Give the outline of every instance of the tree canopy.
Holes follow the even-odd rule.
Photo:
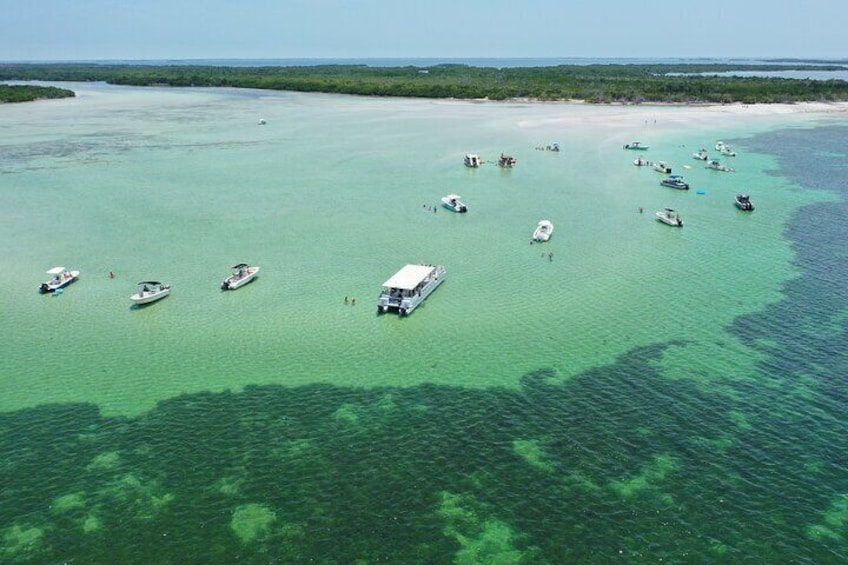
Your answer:
[[[848,81],[795,79],[769,77],[731,76],[720,74],[734,71],[847,70],[847,66],[794,64],[766,65],[690,64],[605,64],[512,68],[475,67],[453,64],[425,67],[372,67],[364,65],[335,65],[276,67],[272,66],[244,67],[176,65],[42,64],[11,64],[0,67],[0,80],[101,81],[119,85],[193,87],[230,87],[379,96],[505,100],[520,98],[543,100],[582,100],[593,103],[784,103],[806,101],[848,101]]]

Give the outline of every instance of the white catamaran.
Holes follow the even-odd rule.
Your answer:
[[[399,316],[407,316],[422,302],[445,280],[446,270],[444,266],[413,264],[408,264],[382,284],[383,288],[378,301],[378,313],[385,313],[392,309],[397,310]]]

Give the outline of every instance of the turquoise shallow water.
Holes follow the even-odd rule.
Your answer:
[[[139,562],[139,548],[157,562],[309,561],[477,562],[648,561],[823,561],[844,550],[846,481],[839,472],[844,392],[835,376],[844,364],[844,307],[838,298],[845,257],[827,245],[844,239],[844,197],[833,190],[845,177],[839,116],[686,114],[686,109],[389,100],[222,90],[130,89],[78,84],[78,99],[0,108],[0,209],[3,244],[0,304],[7,332],[0,348],[4,366],[0,386],[4,558],[17,561]],[[450,278],[409,319],[375,315],[379,284],[408,261],[447,264]],[[659,187],[660,174],[634,165],[622,144],[637,138],[651,144],[649,158],[667,160],[694,185],[687,193]],[[690,153],[721,138],[736,143],[735,173],[708,172]],[[83,277],[59,297],[38,296],[43,271],[57,263],[80,269]],[[147,277],[173,283],[173,296],[146,309],[129,308],[135,282]],[[217,286],[232,264],[243,260],[263,265],[259,280],[236,292],[222,293]],[[784,149],[799,153],[813,142],[824,147],[814,173],[792,179]],[[492,160],[503,151],[519,157],[515,170],[464,169],[461,156],[470,150]],[[461,216],[429,209],[447,192],[461,193],[471,212]],[[675,231],[653,221],[653,211],[667,205],[680,210],[687,226]],[[557,225],[549,244],[529,245],[531,231],[542,217]],[[750,191],[758,210],[747,215],[733,208],[733,195]],[[825,227],[804,222],[809,212],[829,214]],[[559,154],[535,149],[554,140],[564,147]]]

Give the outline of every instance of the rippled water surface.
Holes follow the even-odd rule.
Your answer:
[[[846,127],[841,116],[746,116],[716,113],[682,117],[687,110],[389,100],[225,90],[135,89],[76,84],[77,99],[0,108],[0,312],[7,330],[0,346],[0,552],[8,562],[326,562],[491,563],[630,562],[827,562],[846,552],[848,477],[845,471],[846,277]],[[450,278],[411,317],[377,316],[378,285],[408,261],[445,264]],[[693,185],[689,192],[663,188],[658,172],[631,165],[634,155],[621,145],[638,138],[651,145],[647,158],[666,160]],[[720,138],[735,144],[732,174],[707,171],[690,154]],[[45,270],[58,264],[82,270],[82,278],[57,297],[36,294]],[[136,281],[152,278],[173,284],[172,296],[144,309],[129,307]],[[243,260],[263,266],[260,278],[235,293],[217,289],[230,266]],[[516,169],[462,167],[466,151],[493,160],[503,151],[519,158]],[[471,211],[461,216],[434,207],[447,192],[460,193]],[[686,225],[678,231],[653,221],[655,209],[678,208]],[[550,243],[530,245],[530,234],[543,217],[557,226]],[[748,191],[758,209],[749,215],[734,209],[733,196]],[[543,150],[557,140],[561,153]]]

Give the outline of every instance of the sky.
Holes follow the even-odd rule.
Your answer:
[[[848,41],[844,37],[848,15],[848,0],[720,0],[712,2],[673,0],[420,0],[416,2],[393,0],[0,0],[0,61],[337,58],[539,58],[543,57],[636,58],[848,58]]]

